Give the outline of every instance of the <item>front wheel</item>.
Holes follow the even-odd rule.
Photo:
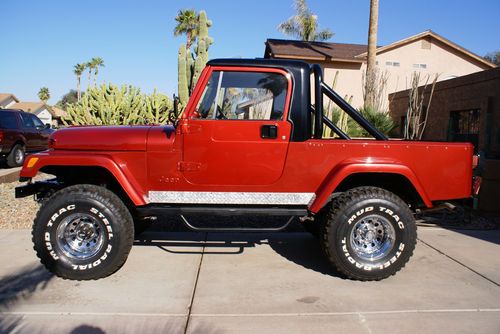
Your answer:
[[[412,255],[416,242],[416,226],[414,218],[408,206],[396,195],[383,189],[374,187],[359,187],[347,191],[333,200],[327,210],[321,223],[321,242],[322,248],[329,261],[335,266],[339,272],[352,279],[363,280],[379,280],[394,274],[404,266]]]
[[[35,219],[32,233],[34,248],[43,265],[50,271],[62,278],[77,280],[99,279],[110,275],[120,268],[127,258],[133,242],[134,232],[133,220],[129,211],[117,195],[105,188],[93,185],[75,185],[63,189],[57,192],[43,204]]]

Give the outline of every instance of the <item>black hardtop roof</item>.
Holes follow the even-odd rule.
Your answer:
[[[297,60],[270,59],[258,58],[251,59],[239,58],[230,58],[226,59],[222,58],[220,59],[215,59],[211,60],[206,64],[212,66],[229,66],[268,67],[282,68],[287,69],[310,70],[310,64],[303,61]]]

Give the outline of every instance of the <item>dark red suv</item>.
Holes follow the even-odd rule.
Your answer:
[[[53,131],[48,124],[44,124],[36,115],[19,110],[5,109],[0,109],[0,157],[6,157],[8,167],[22,166],[26,153],[45,150],[48,146],[48,140],[50,135]]]

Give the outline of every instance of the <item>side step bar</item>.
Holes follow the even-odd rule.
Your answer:
[[[272,228],[248,228],[240,227],[232,228],[210,227],[197,227],[193,225],[182,215],[180,215],[183,222],[187,227],[194,231],[199,232],[276,232],[281,231],[287,228],[293,220],[294,216],[290,217],[287,222],[283,225],[278,227]]]
[[[138,215],[143,217],[161,215],[177,214],[181,215],[186,214],[214,215],[219,216],[257,216],[261,215],[272,216],[304,216],[308,215],[308,211],[306,207],[288,206],[275,207],[259,206],[181,206],[159,205],[149,205],[136,208]]]
[[[190,229],[197,232],[277,232],[286,229],[296,216],[307,216],[308,212],[307,208],[303,207],[290,206],[286,207],[246,206],[247,207],[223,206],[180,206],[158,205],[147,205],[147,206],[136,208],[136,214],[141,217],[148,217],[162,215],[179,215],[183,223]],[[199,227],[192,224],[184,215],[188,214],[222,216],[285,216],[290,217],[284,225],[276,227],[262,227],[254,228],[236,227],[232,228],[224,227]]]

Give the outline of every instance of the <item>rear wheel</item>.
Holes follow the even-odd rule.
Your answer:
[[[133,242],[134,230],[132,218],[127,208],[119,198],[112,192],[102,187],[91,185],[75,185],[63,189],[57,192],[43,204],[35,219],[32,233],[35,250],[42,263],[50,271],[63,278],[79,280],[99,279],[110,275],[120,268],[127,258]]]
[[[329,261],[343,274],[349,278],[360,280],[379,280],[394,274],[404,266],[412,255],[416,242],[416,225],[412,213],[404,202],[396,195],[383,189],[372,187],[361,187],[352,189],[339,196],[332,201],[321,222],[321,242],[322,248]]]
[[[8,156],[7,157],[7,165],[10,167],[15,167],[23,165],[25,158],[25,149],[23,145],[21,144],[16,144],[12,149]]]

